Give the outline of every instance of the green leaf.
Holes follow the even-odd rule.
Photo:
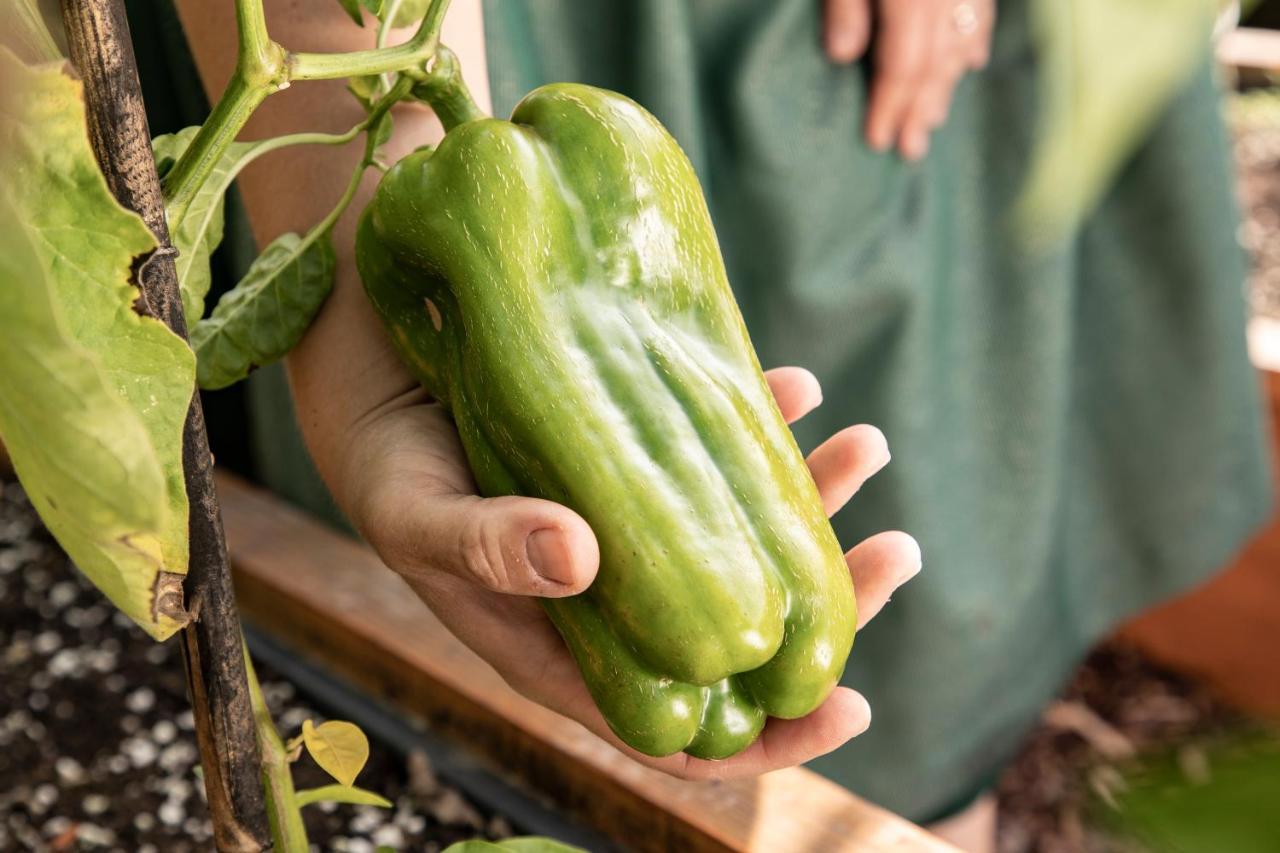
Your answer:
[[[328,721],[317,727],[309,720],[303,722],[302,736],[308,752],[319,766],[344,786],[351,786],[368,759],[369,747],[367,737],[355,724],[343,721]]]
[[[353,22],[362,27],[364,26],[363,17],[361,11],[361,4],[360,0],[337,0],[343,9],[349,15]]]
[[[304,239],[291,232],[277,238],[256,258],[244,277],[233,289],[222,296],[210,317],[199,322],[189,337],[198,357],[198,383],[204,389],[223,388],[244,378],[255,368],[275,361],[284,355],[299,341],[332,288],[336,260],[328,228],[322,228],[308,233]]]
[[[496,842],[474,839],[455,843],[444,850],[443,853],[587,853],[581,848],[565,844],[545,837],[528,836],[501,840]]]
[[[1117,171],[1209,50],[1211,30],[1220,5],[1218,0],[1037,0],[1030,6],[1042,65],[1039,138],[1019,209],[1020,224],[1038,241],[1051,241],[1076,224],[1094,206]]]
[[[169,211],[170,240],[179,253],[175,265],[187,324],[192,327],[203,315],[205,298],[211,285],[210,257],[223,238],[225,195],[240,169],[256,155],[261,143],[232,143],[192,198],[184,212]],[[164,176],[191,143],[200,127],[192,126],[175,133],[155,137],[152,143],[160,176]]]
[[[404,27],[419,22],[423,18],[431,0],[401,0],[390,26],[394,28]],[[391,8],[392,3],[388,0],[361,0],[364,6],[381,21],[385,19],[385,12]]]
[[[376,793],[347,785],[336,784],[297,791],[295,795],[295,803],[300,808],[313,803],[322,802],[332,802],[374,806],[382,808],[392,808],[393,804]]]
[[[378,92],[381,80],[380,75],[364,75],[348,78],[347,89],[368,113],[378,97]]]
[[[76,564],[119,607],[157,640],[173,634],[188,618],[181,606],[181,576],[187,571],[187,503],[181,458],[183,425],[194,388],[194,357],[189,347],[158,320],[140,316],[131,308],[139,293],[129,282],[131,263],[155,250],[157,244],[139,217],[117,205],[89,148],[80,84],[61,73],[62,62],[29,67],[0,47],[0,218],[0,431],[22,483],[45,524]]]

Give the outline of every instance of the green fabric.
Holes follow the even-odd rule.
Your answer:
[[[950,117],[921,166],[869,151],[860,141],[867,69],[832,67],[819,52],[820,4],[814,0],[541,0],[537,4],[487,0],[485,15],[495,112],[505,115],[524,92],[546,81],[574,80],[621,90],[654,111],[684,146],[705,185],[731,277],[763,364],[805,364],[820,377],[827,402],[796,428],[805,448],[848,423],[873,422],[886,432],[895,460],[835,520],[845,546],[887,527],[910,530],[922,543],[925,567],[855,644],[845,681],[866,693],[875,713],[870,732],[811,767],[909,818],[929,819],[968,796],[1009,756],[1087,647],[1128,614],[1187,587],[1220,567],[1264,515],[1269,496],[1255,377],[1244,356],[1243,256],[1234,239],[1236,216],[1217,95],[1207,67],[1182,94],[1087,225],[1045,257],[1028,257],[1004,230],[1034,141],[1036,62],[1021,2],[1003,4],[990,68],[962,82]]]
[[[870,152],[858,141],[866,88],[865,68],[832,68],[819,53],[819,0],[537,0],[485,0],[495,109],[506,114],[522,94],[542,82],[571,79],[621,90],[654,111],[686,148],[704,184],[737,295],[764,365],[806,364],[823,380],[826,404],[796,427],[804,448],[848,423],[871,422],[884,428],[896,458],[835,520],[845,546],[887,527],[910,530],[924,546],[925,568],[856,642],[845,681],[867,694],[876,717],[865,736],[810,766],[865,796],[918,821],[940,816],[987,785],[1087,648],[1126,615],[1186,588],[1219,568],[1266,513],[1270,500],[1257,385],[1244,351],[1243,257],[1235,241],[1236,211],[1217,97],[1207,66],[1177,100],[1088,223],[1047,256],[1028,258],[1003,230],[1032,146],[1037,67],[1020,1],[1002,2],[991,67],[961,83],[951,115],[921,166]],[[277,367],[254,375],[249,390],[260,475],[287,497],[330,519],[338,519],[296,436],[283,374]],[[228,233],[247,233],[240,218]]]

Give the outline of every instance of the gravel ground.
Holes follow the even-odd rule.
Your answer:
[[[113,608],[71,565],[40,524],[19,485],[0,481],[0,850],[100,850],[163,853],[213,849],[179,650],[174,642],[156,644]],[[372,853],[378,844],[400,850],[433,851],[468,837],[509,837],[512,829],[503,818],[486,814],[456,790],[438,782],[423,754],[406,761],[376,743],[358,783],[395,802],[394,810],[322,804],[304,810],[311,840],[321,850]],[[323,720],[289,684],[260,666],[264,694],[285,737],[297,734],[304,719]],[[328,784],[327,776],[306,756],[295,765],[295,779],[302,788]]]

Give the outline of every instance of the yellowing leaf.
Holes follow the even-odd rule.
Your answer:
[[[139,293],[129,282],[131,264],[157,247],[145,224],[113,199],[90,149],[79,83],[62,73],[62,62],[28,66],[0,47],[0,250],[0,430],[18,475],[43,521],[74,562],[115,604],[158,640],[184,625],[179,582],[187,569],[187,503],[181,459],[183,424],[194,387],[194,356],[187,344],[156,319],[139,316],[131,307]]]
[[[309,719],[303,723],[302,737],[307,750],[318,765],[344,786],[351,786],[368,759],[369,747],[367,737],[355,724],[343,721],[329,721],[315,727]]]
[[[391,808],[393,804],[389,801],[377,794],[363,789],[345,785],[330,785],[316,788],[297,791],[295,795],[295,803],[300,808],[313,803],[322,802],[329,802],[376,806],[382,808]]]

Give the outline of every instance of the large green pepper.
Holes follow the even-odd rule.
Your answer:
[[[356,255],[365,287],[405,361],[454,419],[482,493],[546,498],[576,509],[596,533],[601,559],[598,578],[581,596],[543,601],[608,723],[624,742],[650,755],[730,756],[755,741],[768,715],[792,719],[814,711],[838,682],[853,640],[857,612],[850,577],[811,476],[763,376],[730,288],[700,185],[685,155],[654,117],[622,95],[582,85],[547,85],[526,96],[508,122],[481,116],[445,55],[418,92],[435,107],[448,132],[437,148],[408,155],[386,174],[360,223]]]

